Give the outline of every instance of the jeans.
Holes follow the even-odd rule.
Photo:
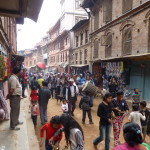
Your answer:
[[[97,145],[104,140],[105,137],[105,150],[109,150],[110,148],[110,139],[111,125],[100,125],[100,136],[96,138],[93,142],[94,145]]]
[[[47,123],[47,105],[43,106],[39,106],[40,112],[41,123],[44,124],[46,121]]]
[[[53,148],[50,144],[49,146],[49,141],[47,140],[45,140],[45,150],[53,150]]]

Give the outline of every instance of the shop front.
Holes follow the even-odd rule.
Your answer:
[[[89,65],[71,65],[70,69],[73,74],[83,74],[83,75],[87,72],[89,71]]]
[[[147,60],[143,61],[137,61],[133,60],[132,63],[131,68],[130,83],[130,87],[131,89],[138,88],[140,92],[142,99],[147,100],[145,101],[150,101],[150,90],[149,92],[150,84],[150,62],[149,60],[145,61]]]

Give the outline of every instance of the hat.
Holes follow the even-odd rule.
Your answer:
[[[74,82],[74,79],[70,78],[69,82]]]

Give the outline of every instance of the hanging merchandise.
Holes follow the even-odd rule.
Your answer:
[[[5,56],[0,55],[0,80],[1,82],[4,78],[6,69],[6,63],[4,57]]]

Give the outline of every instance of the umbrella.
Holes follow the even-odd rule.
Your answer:
[[[39,68],[44,69],[46,68],[45,64],[41,63],[43,62],[38,62],[37,65]]]

